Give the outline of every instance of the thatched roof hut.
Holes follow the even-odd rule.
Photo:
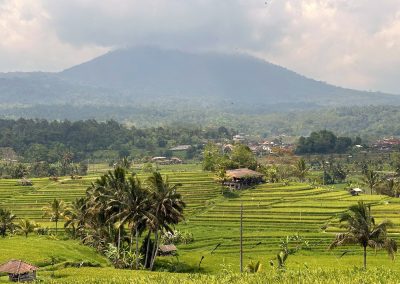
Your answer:
[[[9,280],[15,282],[32,281],[36,279],[36,270],[38,270],[38,267],[22,261],[23,260],[10,260],[10,261],[1,265],[0,266],[0,272],[7,273],[8,273],[9,277]]]
[[[159,254],[162,255],[174,255],[177,251],[177,249],[175,245],[171,244],[169,245],[160,245],[159,248]]]
[[[22,178],[19,182],[20,185],[23,186],[32,186],[33,184],[34,183],[30,180],[25,178]]]
[[[226,175],[230,181],[223,183],[227,186],[234,189],[241,189],[255,184],[259,184],[263,182],[263,180],[264,174],[258,172],[247,168],[239,168],[241,169],[228,170],[226,171]]]

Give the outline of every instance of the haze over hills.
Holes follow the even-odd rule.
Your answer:
[[[397,107],[400,103],[400,96],[347,89],[338,87],[304,77],[294,72],[247,55],[239,54],[193,53],[149,47],[136,47],[111,52],[87,62],[57,73],[34,72],[28,73],[0,73],[0,118],[42,118],[52,120],[65,120],[95,119],[102,121],[113,119],[140,127],[150,127],[176,124],[212,126],[227,126],[242,131],[265,135],[281,134],[307,135],[310,131],[327,128],[344,134],[361,133],[365,135],[394,135],[400,131],[393,123],[400,115]],[[386,130],[382,132],[382,124]]]
[[[181,99],[196,106],[199,101],[210,100],[218,105],[229,103],[268,105],[287,105],[301,109],[312,107],[327,106],[385,104],[400,104],[400,96],[352,90],[334,86],[307,78],[284,68],[244,54],[190,53],[174,50],[169,50],[152,47],[136,47],[114,51],[58,73],[9,73],[0,75],[0,96],[3,103],[12,104],[92,104],[103,105],[137,104],[149,102]]]

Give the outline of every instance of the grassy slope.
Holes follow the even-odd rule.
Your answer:
[[[391,232],[396,239],[399,232],[400,218],[398,214],[400,207],[400,201],[382,196],[368,196],[352,197],[342,190],[323,188],[313,188],[303,184],[292,184],[288,186],[276,184],[265,184],[229,197],[223,197],[220,193],[220,187],[213,182],[212,175],[201,171],[193,167],[188,171],[175,167],[167,167],[162,170],[169,175],[171,182],[180,182],[185,184],[180,190],[188,206],[186,214],[188,220],[179,226],[179,230],[193,232],[196,241],[188,245],[179,245],[179,260],[171,257],[161,258],[159,264],[163,267],[173,267],[181,271],[197,271],[200,258],[205,256],[201,265],[202,271],[214,273],[226,270],[238,271],[239,247],[239,210],[241,201],[244,206],[244,264],[252,260],[261,260],[266,271],[271,271],[268,262],[276,256],[280,239],[287,235],[298,233],[305,237],[311,244],[312,249],[289,257],[288,266],[304,269],[333,268],[343,271],[362,265],[361,251],[359,247],[340,248],[334,251],[327,251],[327,245],[338,230],[335,217],[350,205],[361,199],[375,204],[373,211],[378,220],[389,218],[395,223],[395,227]],[[59,182],[51,182],[45,179],[34,180],[34,188],[15,186],[16,181],[8,180],[0,180],[0,206],[6,206],[13,210],[18,216],[31,218],[50,226],[55,226],[43,219],[41,209],[45,203],[56,197],[69,201],[83,194],[86,187],[96,176],[89,176],[82,180],[73,181],[66,179]],[[72,241],[54,241],[36,237],[27,239],[18,237],[10,239],[0,240],[0,260],[12,258],[23,258],[36,264],[40,264],[52,254],[62,255],[65,260],[88,260],[105,264],[104,260],[89,249],[81,246]],[[390,269],[398,270],[396,263],[390,261],[384,253],[379,251],[376,257],[370,252],[368,261],[371,268],[383,265]],[[80,275],[81,270],[63,269],[59,273],[66,273],[66,279],[75,273],[84,280],[85,275]],[[97,268],[99,276],[104,273],[114,276],[120,274],[111,268]],[[214,253],[210,253],[219,242],[221,245]],[[344,251],[348,251],[343,257],[339,257]],[[328,224],[328,230],[321,229]]]

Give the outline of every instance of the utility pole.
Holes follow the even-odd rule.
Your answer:
[[[240,271],[242,274],[243,270],[243,202],[241,202],[240,215]]]

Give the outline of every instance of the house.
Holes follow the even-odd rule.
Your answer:
[[[234,147],[232,144],[224,144],[222,150],[223,148],[223,152],[224,154],[227,153],[231,153],[233,151]]]
[[[177,251],[177,249],[175,245],[171,244],[169,245],[160,245],[159,248],[159,255],[164,256],[171,255],[175,255]]]
[[[185,151],[190,149],[193,147],[190,145],[179,145],[175,147],[168,149],[171,151]]]
[[[241,169],[228,170],[226,171],[226,175],[228,179],[228,181],[224,182],[224,185],[227,186],[232,189],[241,189],[257,184],[264,182],[264,174],[258,172],[247,168],[239,168]]]
[[[159,157],[154,157],[150,160],[153,162],[159,162],[164,161],[168,158],[161,156],[157,156]]]
[[[177,157],[173,157],[170,159],[170,163],[173,164],[183,164],[183,160]]]
[[[359,188],[354,188],[350,190],[350,194],[353,196],[357,196],[361,193],[363,193],[363,190]]]
[[[22,178],[19,182],[20,185],[23,186],[31,186],[33,185],[32,181],[25,178]]]
[[[236,134],[238,135],[234,135],[232,139],[234,142],[241,142],[245,141],[245,138],[243,134]]]
[[[4,264],[0,265],[0,272],[7,273],[8,273],[10,281],[17,282],[32,281],[36,279],[36,272],[38,269],[38,267],[32,265],[21,260],[10,260],[10,261]]]

